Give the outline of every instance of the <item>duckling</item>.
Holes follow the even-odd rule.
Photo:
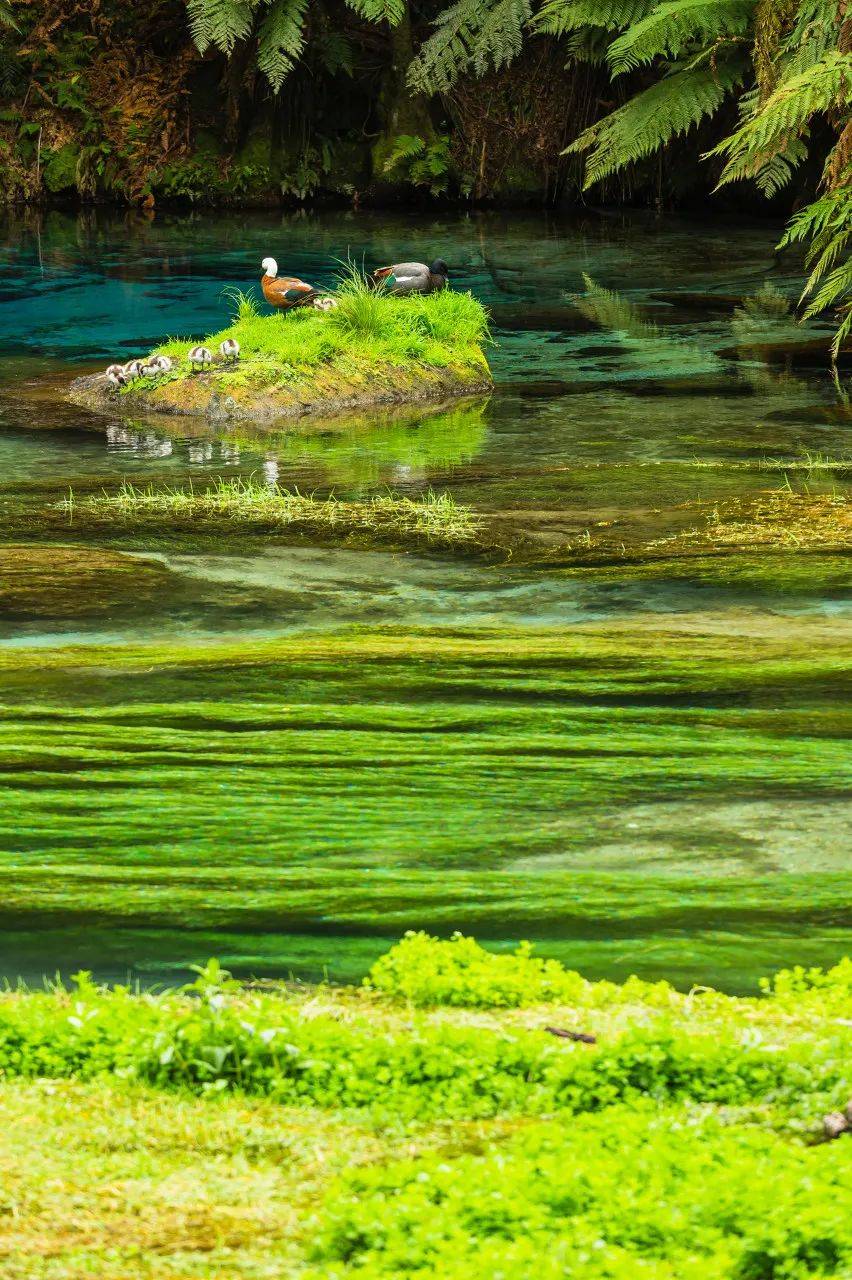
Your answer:
[[[133,380],[141,376],[142,365],[142,361],[137,359],[133,359],[123,366],[123,374],[127,380]]]
[[[238,342],[232,338],[228,338],[223,340],[219,347],[219,352],[223,360],[230,363],[236,363],[240,354],[240,347]]]
[[[172,370],[172,362],[170,358],[166,356],[158,354],[150,358],[149,365],[157,367],[161,373],[166,373]]]
[[[330,311],[337,308],[339,304],[335,298],[328,296],[322,296],[314,299],[312,304],[315,309],[322,311]]]
[[[199,345],[192,348],[188,354],[188,360],[195,370],[199,366],[203,368],[212,364],[213,360],[213,354],[208,348],[202,345]]]
[[[105,370],[107,377],[111,375],[120,380],[123,380],[125,376],[123,366],[114,362]]]
[[[122,371],[117,374],[112,367],[106,371],[105,377],[109,390],[116,394],[120,391],[121,387],[127,383],[120,366],[117,367]]]
[[[149,362],[142,365],[141,370],[141,377],[146,378],[155,378],[159,376],[162,371],[159,365],[152,362]]]

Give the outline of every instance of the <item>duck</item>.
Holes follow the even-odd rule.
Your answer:
[[[288,310],[301,306],[311,304],[318,296],[318,289],[297,277],[278,277],[278,268],[276,260],[268,256],[261,263],[264,273],[261,279],[262,292],[268,304],[279,309]]]
[[[127,380],[131,380],[141,377],[142,363],[139,359],[133,359],[123,366],[123,372],[124,376]]]
[[[193,367],[199,366],[204,367],[213,363],[213,354],[208,348],[202,345],[194,346],[189,352],[187,359]]]
[[[240,345],[234,338],[227,338],[220,343],[219,348],[219,352],[223,360],[227,362],[234,363],[238,360],[240,352]]]
[[[416,293],[427,294],[444,289],[448,284],[448,266],[443,259],[437,258],[428,266],[424,263],[412,262],[400,263],[378,269],[372,273],[372,280],[375,287],[381,287],[392,294],[405,295]]]

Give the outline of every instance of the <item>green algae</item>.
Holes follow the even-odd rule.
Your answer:
[[[0,550],[2,569],[0,576],[0,612],[9,619],[87,618],[107,614],[117,607],[131,612],[148,610],[158,598],[172,575],[160,564],[112,551],[82,546],[30,544],[5,544]]]
[[[836,704],[847,661],[841,629],[787,619],[746,634],[698,631],[650,620],[629,626],[555,630],[342,634],[263,642],[41,650],[36,670],[26,650],[0,654],[4,695],[0,745],[5,818],[0,829],[4,927],[10,942],[37,928],[45,948],[60,920],[67,952],[88,961],[95,945],[118,967],[143,953],[156,971],[202,959],[205,948],[252,958],[246,966],[310,968],[314,937],[363,941],[333,963],[349,975],[383,938],[406,927],[471,928],[497,941],[535,935],[548,955],[583,956],[590,973],[686,971],[740,987],[789,950],[833,959],[851,902],[836,852],[845,821],[848,719]],[[801,858],[794,830],[808,814],[811,850]]]

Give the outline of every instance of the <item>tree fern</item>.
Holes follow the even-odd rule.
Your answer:
[[[268,80],[273,90],[277,92],[302,51],[304,39],[305,12],[308,0],[274,0],[266,11],[259,27],[257,61],[258,67]]]
[[[458,0],[437,18],[435,32],[426,42],[408,70],[409,85],[417,92],[429,93],[446,91],[462,73],[472,70],[479,76],[492,67],[496,70],[508,64],[521,51],[525,27],[531,18],[531,0]]]
[[[745,33],[753,15],[756,0],[665,0],[644,18],[632,25],[612,43],[608,57],[614,73],[618,74],[652,62],[659,57],[677,57],[693,43],[705,44]]]
[[[567,152],[591,151],[586,167],[585,186],[589,186],[629,163],[651,154],[675,136],[683,134],[704,118],[715,113],[729,93],[741,82],[745,72],[745,60],[732,58],[714,70],[702,68],[676,71],[632,98],[622,106],[584,132],[567,148]]]

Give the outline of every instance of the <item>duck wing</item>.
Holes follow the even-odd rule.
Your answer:
[[[262,289],[267,302],[274,306],[288,308],[308,303],[318,295],[318,290],[313,286],[299,278],[287,277],[278,277],[271,279],[264,276],[262,280]]]

